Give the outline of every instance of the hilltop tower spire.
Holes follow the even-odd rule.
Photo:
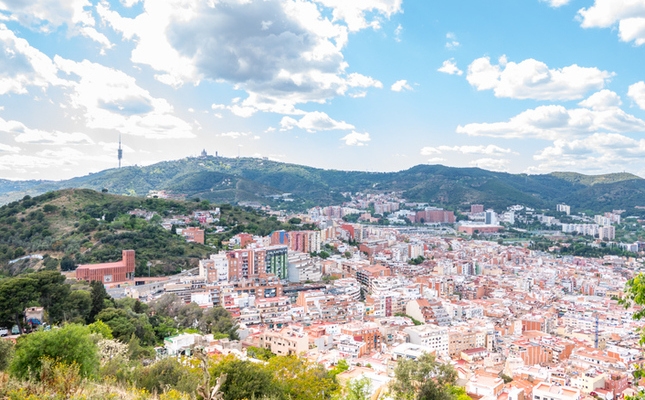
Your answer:
[[[118,168],[121,168],[121,162],[123,154],[122,148],[121,145],[121,135],[119,132],[119,139],[118,156]]]

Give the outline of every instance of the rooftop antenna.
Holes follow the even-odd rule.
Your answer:
[[[118,156],[118,168],[121,168],[121,162],[123,154],[122,148],[121,145],[121,135],[119,132],[119,139]]]

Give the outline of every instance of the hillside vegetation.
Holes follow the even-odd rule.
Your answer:
[[[406,199],[465,211],[473,203],[482,203],[499,211],[517,203],[537,208],[551,208],[561,201],[577,208],[599,212],[619,208],[629,210],[636,206],[645,206],[645,180],[631,174],[623,173],[591,176],[567,172],[557,172],[545,175],[513,174],[489,171],[477,168],[455,168],[438,165],[419,165],[404,171],[385,173],[327,170],[254,158],[226,158],[209,156],[163,162],[144,167],[129,167],[108,170],[60,182],[26,181],[17,186],[12,181],[12,190],[2,188],[7,182],[0,182],[0,201],[19,198],[27,194],[34,196],[52,190],[72,187],[98,190],[107,189],[110,193],[143,196],[154,190],[163,190],[188,198],[197,197],[211,201],[232,203],[250,201],[255,201],[283,208],[300,209],[316,205],[322,206],[342,203],[345,199],[341,193],[363,191],[401,191]],[[272,198],[276,195],[283,195],[293,200],[288,202]]]

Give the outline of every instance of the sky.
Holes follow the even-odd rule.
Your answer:
[[[323,168],[371,171],[398,171],[423,163],[533,174],[566,171],[594,174],[626,171],[645,177],[645,0],[152,0],[0,0],[0,177],[8,179],[65,179],[116,167],[119,137],[123,148],[123,166],[144,165],[206,153],[229,157],[260,157]]]

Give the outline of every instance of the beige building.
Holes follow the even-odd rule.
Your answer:
[[[298,355],[308,350],[308,334],[304,330],[293,327],[286,327],[279,330],[268,330],[263,333],[260,338],[260,346],[268,349],[273,353],[281,356],[294,355]]]
[[[576,388],[565,386],[558,386],[550,384],[545,382],[541,382],[533,388],[533,400],[579,400],[581,396],[580,390]]]
[[[485,330],[461,326],[449,328],[448,332],[449,338],[449,354],[451,357],[460,355],[463,351],[478,348],[486,348],[487,340],[487,334]]]
[[[590,369],[577,376],[571,378],[571,386],[578,388],[583,393],[588,394],[594,391],[599,388],[604,388],[605,384],[605,373],[600,373],[594,369]]]

